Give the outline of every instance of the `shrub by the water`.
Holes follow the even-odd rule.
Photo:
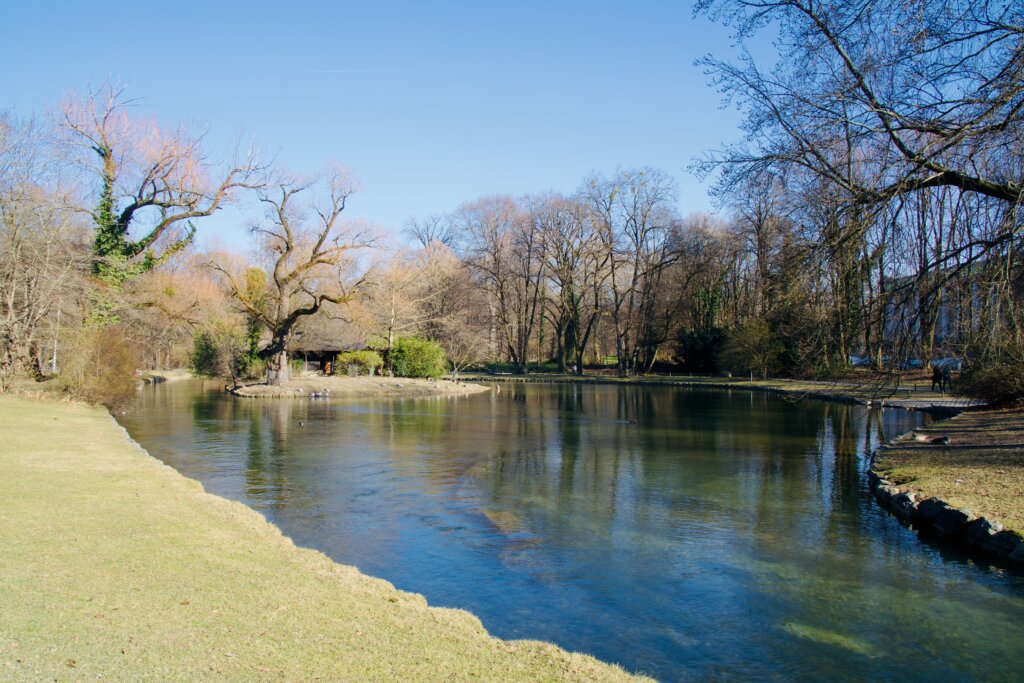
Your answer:
[[[744,374],[751,373],[765,377],[780,370],[782,357],[785,349],[767,321],[753,319],[743,323],[729,333],[721,358],[721,365],[731,372]]]
[[[344,374],[346,367],[353,366],[357,367],[360,374],[373,375],[383,365],[383,361],[380,355],[376,351],[370,350],[344,352],[338,355],[336,363],[338,369],[335,370],[335,374]]]
[[[74,345],[69,351],[62,374],[62,381],[67,391],[73,396],[91,403],[101,404],[115,410],[126,406],[135,398],[137,385],[136,370],[142,366],[141,355],[138,348],[126,338],[124,325],[112,325],[98,328],[86,328],[78,337]]]
[[[200,331],[193,337],[193,349],[189,359],[191,372],[197,376],[217,377],[222,375],[224,369],[221,355],[221,351],[212,334],[206,331]]]
[[[265,364],[255,354],[240,329],[227,325],[214,325],[196,333],[193,339],[193,349],[189,357],[190,369],[194,375],[202,377],[229,377],[233,380],[262,376]],[[302,362],[300,358],[297,362],[301,367]]]
[[[1011,339],[999,344],[996,348],[976,349],[968,349],[966,364],[959,378],[955,380],[953,388],[959,394],[983,400],[995,405],[1007,405],[1024,401],[1024,343]]]
[[[390,353],[390,358],[393,371],[396,376],[405,377],[438,378],[446,373],[448,366],[446,356],[442,348],[437,342],[410,337],[404,337],[397,339]]]

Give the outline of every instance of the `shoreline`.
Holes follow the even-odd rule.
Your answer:
[[[298,680],[634,680],[623,668],[540,641],[504,640],[490,636],[477,617],[463,610],[430,607],[421,595],[404,591],[311,549],[299,547],[262,515],[244,505],[207,493],[201,485],[147,454],[103,408],[0,395],[0,466],[6,474],[0,481],[0,548],[0,593],[5,605],[0,627],[2,677],[29,680],[139,679]]]
[[[303,678],[315,676],[392,677],[427,680],[446,675],[521,680],[621,680],[629,675],[621,668],[541,642],[496,640],[469,612],[429,607],[421,595],[405,592],[312,550],[298,547],[257,511],[205,492],[201,485],[147,454],[106,411],[81,404],[0,396],[0,464],[8,475],[0,484],[0,497],[9,503],[0,513],[0,548],[0,591],[8,605],[6,623],[0,623],[0,642],[12,643],[6,674],[30,678],[137,678],[141,671],[176,680],[212,675],[219,678]],[[971,538],[990,528],[989,542],[1004,545],[1008,533],[982,518],[964,523],[954,536]],[[414,643],[411,650],[404,639],[423,629],[445,642]],[[913,431],[882,446],[922,444],[933,449],[940,446],[913,439]],[[197,538],[191,512],[210,518],[215,524],[198,524],[202,538]],[[378,605],[396,630],[380,633]],[[40,452],[39,440],[64,446],[57,454]],[[948,419],[918,432],[947,433]],[[871,489],[901,495],[882,478]],[[337,614],[339,601],[354,605],[358,614]],[[444,648],[473,648],[468,661]],[[922,498],[910,495],[918,510],[915,526],[929,516],[919,510]],[[933,516],[948,523],[949,508],[930,504],[942,514]],[[315,641],[315,648],[292,638],[298,633]],[[139,544],[156,559],[132,551]],[[119,624],[129,614],[144,621]],[[293,617],[312,613],[310,625]],[[262,581],[284,578],[268,590]],[[717,388],[750,389],[734,383]],[[189,564],[174,570],[182,556]],[[803,389],[788,392],[811,398]],[[706,382],[683,386],[716,387]],[[162,523],[150,526],[151,513]],[[208,639],[227,635],[212,646]],[[374,603],[364,610],[363,596]]]
[[[922,541],[935,540],[955,547],[972,559],[1008,567],[1016,571],[1024,571],[1024,523],[1017,526],[1015,517],[1010,523],[996,515],[975,512],[971,506],[953,504],[959,501],[944,493],[946,486],[926,485],[918,490],[912,485],[918,480],[912,462],[907,468],[904,481],[897,483],[887,478],[885,469],[879,470],[879,456],[893,455],[908,447],[943,453],[953,464],[948,466],[954,478],[951,484],[958,485],[956,457],[966,450],[990,456],[1007,448],[1006,443],[989,448],[982,437],[1002,428],[1024,432],[1024,412],[987,411],[981,402],[949,397],[929,391],[900,390],[893,395],[869,391],[862,386],[833,382],[811,382],[796,380],[742,380],[713,377],[702,378],[644,377],[637,378],[558,376],[550,380],[540,375],[515,376],[499,375],[488,378],[497,382],[539,382],[682,387],[703,389],[756,391],[797,398],[925,411],[939,419],[928,427],[897,436],[871,454],[868,475],[870,489],[881,507],[918,532]],[[940,442],[957,425],[990,415],[997,416],[983,428],[971,427],[954,437],[954,445]],[[1008,465],[1003,459],[997,472],[1007,473],[1012,466],[1024,479],[1024,454]],[[1024,500],[1024,492],[1017,483],[1006,485],[1015,487],[1001,497]],[[973,508],[1000,508],[999,499],[992,501],[980,500]],[[1013,446],[1017,452],[1024,453],[1023,435]],[[966,492],[968,498],[978,500],[978,493]],[[932,444],[932,437],[941,440]]]
[[[147,384],[151,384],[180,381],[184,380],[195,379],[195,376],[189,371],[185,369],[172,369],[170,370],[156,370],[144,371],[138,374],[142,383]]]
[[[1020,512],[1014,502],[1024,499],[1020,481],[1024,470],[1024,438],[1015,434],[1024,431],[1024,412],[991,410],[965,412],[898,437],[879,447],[872,456],[868,474],[871,491],[879,504],[906,525],[916,530],[923,539],[951,545],[973,559],[1001,565],[1024,572],[1024,538],[1021,534]]]
[[[779,379],[753,380],[707,376],[690,376],[654,375],[621,378],[613,376],[583,375],[488,375],[476,373],[464,373],[464,380],[475,382],[581,384],[631,386],[660,386],[707,389],[755,391],[796,398],[925,411],[940,416],[951,416],[982,407],[984,403],[915,388],[902,388],[895,390],[876,390],[870,383],[858,384],[847,382]]]

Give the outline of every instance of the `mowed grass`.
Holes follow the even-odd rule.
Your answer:
[[[311,550],[298,548],[256,513],[243,506],[204,493],[199,485],[157,462],[128,440],[110,416],[101,409],[0,396],[0,680],[225,680],[356,681],[427,680],[624,680],[630,677],[619,668],[539,642],[499,640],[488,635],[477,619],[466,612],[428,607],[421,596],[403,592]]]
[[[875,471],[904,490],[911,490],[923,497],[937,497],[956,507],[1001,523],[1007,528],[1019,532],[1024,532],[1024,410],[990,410],[960,414],[954,418],[934,423],[927,429],[918,430],[918,434],[929,437],[949,437],[949,445],[938,445],[910,439],[901,440],[892,447],[879,451],[874,462]]]

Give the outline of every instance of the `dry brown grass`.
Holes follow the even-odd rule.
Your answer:
[[[949,445],[935,445],[910,438],[898,442],[895,447],[879,451],[873,468],[882,477],[894,483],[902,490],[911,490],[923,497],[937,497],[954,506],[1002,523],[1007,528],[1020,532],[1024,531],[1024,410],[1001,410],[964,413],[952,419],[934,423],[927,429],[917,431],[924,437],[949,437]]]
[[[477,619],[466,612],[428,607],[421,596],[403,592],[311,550],[297,548],[263,517],[243,506],[204,493],[201,486],[157,462],[132,443],[105,411],[84,406],[0,396],[0,680],[242,680],[367,680],[625,680],[629,676],[619,668],[539,642],[499,640],[488,635]]]

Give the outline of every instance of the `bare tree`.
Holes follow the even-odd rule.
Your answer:
[[[665,173],[657,169],[644,168],[620,172],[610,180],[598,175],[587,178],[582,192],[599,221],[598,233],[607,262],[610,295],[609,310],[614,325],[618,371],[621,377],[636,372],[653,360],[658,340],[651,334],[655,297],[663,270],[672,258],[669,238],[674,219],[675,182]]]
[[[556,331],[556,361],[561,372],[566,370],[567,361],[571,360],[576,372],[583,374],[583,357],[601,310],[600,292],[608,276],[606,265],[610,258],[607,252],[602,250],[595,217],[587,204],[578,198],[569,199],[559,196],[547,197],[539,209],[542,213],[541,225],[547,260],[546,272],[551,286],[545,313]]]
[[[706,57],[703,63],[723,91],[748,106],[748,146],[730,148],[711,162],[731,164],[739,173],[776,160],[802,165],[845,189],[857,201],[878,201],[928,187],[951,186],[1018,205],[1024,196],[1021,168],[1011,157],[1019,153],[1024,115],[1022,108],[1024,57],[1024,9],[1014,0],[927,0],[911,3],[852,2],[796,0],[700,0],[696,8],[732,25],[741,41],[769,23],[779,27],[780,61],[767,73],[744,50],[737,65]],[[879,169],[876,174],[851,178],[830,152],[831,141],[849,135]]]
[[[143,359],[150,368],[182,367],[188,365],[195,334],[201,330],[223,336],[229,331],[244,329],[245,321],[232,307],[232,302],[226,295],[216,277],[206,266],[209,260],[208,254],[172,259],[166,264],[137,278],[126,286],[125,297],[129,306],[123,315],[133,340],[143,351]],[[237,335],[243,344],[245,335],[243,331]]]
[[[263,256],[267,259],[269,275],[266,292],[255,291],[227,268],[217,264],[211,265],[226,277],[230,294],[250,316],[259,321],[270,334],[270,343],[259,352],[267,365],[267,384],[278,385],[289,379],[288,357],[292,333],[298,322],[323,312],[328,305],[340,305],[350,302],[366,276],[353,273],[357,265],[353,259],[353,251],[373,246],[374,238],[365,226],[344,224],[340,218],[355,185],[348,173],[339,170],[326,179],[323,198],[303,203],[304,193],[314,193],[319,185],[314,181],[302,181],[289,178],[282,179],[259,191],[259,199],[267,208],[266,220],[252,228],[259,240]]]
[[[446,296],[445,283],[438,278],[429,255],[438,247],[445,248],[441,242],[428,242],[425,248],[416,252],[398,250],[377,260],[368,271],[360,300],[362,313],[360,317],[370,333],[384,341],[387,369],[390,370],[390,353],[397,337],[424,334],[428,336],[431,325],[437,321],[442,307],[439,303]]]
[[[17,121],[4,115],[0,120],[0,390],[6,390],[15,374],[25,371],[39,379],[44,375],[44,345],[52,344],[52,362],[55,366],[61,313],[65,312],[65,324],[83,295],[86,257],[85,232],[66,208],[66,199],[52,187],[48,169],[52,166],[45,134],[36,123]]]
[[[539,318],[544,268],[544,244],[541,238],[540,215],[530,207],[525,209],[509,196],[486,198],[461,206],[455,218],[465,237],[464,257],[479,280],[487,295],[491,323],[489,338],[494,342],[498,336],[517,374],[527,372],[530,347]]]
[[[421,219],[414,218],[409,220],[403,229],[403,233],[417,242],[423,247],[427,247],[434,241],[450,248],[455,244],[456,234],[449,217],[435,214]]]
[[[423,271],[426,285],[436,295],[424,300],[422,305],[425,310],[425,336],[441,344],[452,367],[452,378],[457,379],[458,374],[468,366],[488,358],[487,338],[489,318],[486,296],[474,280],[471,271],[456,255],[452,250],[436,242],[424,249],[423,256],[425,264]]]

